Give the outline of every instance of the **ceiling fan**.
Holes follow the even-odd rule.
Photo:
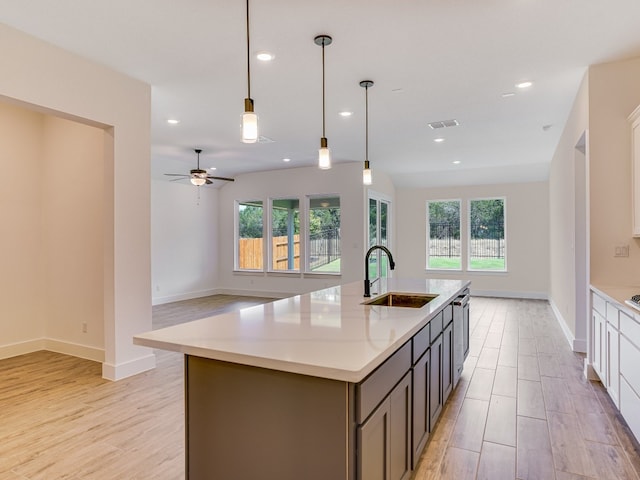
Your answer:
[[[182,177],[171,180],[173,181],[180,180],[184,179],[189,178],[192,184],[198,186],[206,184],[212,184],[212,179],[216,180],[229,181],[234,181],[234,179],[225,177],[214,176],[208,175],[206,170],[200,169],[199,158],[202,151],[201,149],[194,149],[197,155],[197,168],[190,170],[190,174],[177,174],[169,173],[164,175],[171,176]]]

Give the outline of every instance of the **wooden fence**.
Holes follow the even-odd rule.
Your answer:
[[[238,264],[240,269],[263,269],[263,238],[241,238],[239,241],[239,249]],[[272,250],[273,270],[289,270],[289,248],[287,236],[280,236],[272,238],[273,252]],[[294,235],[294,263],[293,270],[300,270],[300,239],[299,235]]]

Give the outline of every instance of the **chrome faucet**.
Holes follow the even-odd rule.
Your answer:
[[[371,283],[369,280],[369,258],[371,254],[374,250],[379,249],[384,251],[388,257],[389,261],[389,266],[391,270],[394,270],[395,264],[393,257],[391,253],[386,246],[378,245],[373,245],[367,252],[365,256],[365,269],[364,292],[364,297],[370,297],[371,295],[370,291]]]

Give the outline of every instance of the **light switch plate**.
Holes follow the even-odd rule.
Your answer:
[[[616,247],[615,245],[614,257],[629,257],[629,245],[617,245]]]

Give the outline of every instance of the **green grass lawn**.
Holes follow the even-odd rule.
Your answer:
[[[319,272],[336,273],[340,273],[341,261],[341,259],[337,259],[329,263],[313,269],[313,272]]]
[[[470,261],[470,270],[478,270],[501,271],[505,270],[505,259],[500,259],[472,258]],[[461,269],[461,258],[437,257],[429,257],[429,268],[434,269]]]

